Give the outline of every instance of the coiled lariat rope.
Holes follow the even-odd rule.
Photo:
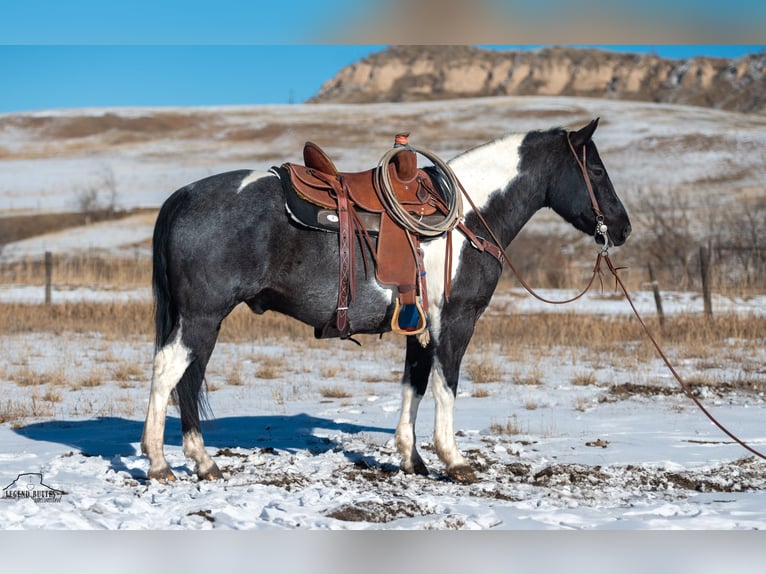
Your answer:
[[[432,237],[437,237],[451,231],[459,224],[463,217],[463,208],[461,196],[459,192],[460,184],[452,169],[434,153],[424,149],[415,148],[409,145],[392,148],[383,155],[378,164],[374,185],[377,193],[387,212],[398,225],[411,232],[421,236]],[[396,155],[405,151],[410,151],[423,156],[432,162],[434,166],[446,180],[446,185],[444,191],[444,197],[448,210],[443,219],[428,223],[424,220],[411,214],[401,204],[396,196],[388,167]]]

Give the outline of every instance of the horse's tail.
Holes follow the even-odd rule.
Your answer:
[[[176,221],[178,212],[185,204],[187,193],[183,191],[178,191],[168,198],[161,208],[155,224],[153,236],[153,257],[152,282],[154,301],[155,335],[155,353],[167,344],[179,318],[179,312],[171,292],[168,274],[168,256],[170,233]],[[205,394],[204,375],[195,357],[172,392],[172,396],[180,411],[183,429],[194,428],[199,430],[199,415],[210,416],[210,410]]]
[[[153,252],[152,283],[154,302],[155,334],[155,352],[162,348],[167,342],[178,318],[178,311],[171,295],[168,277],[167,255],[170,233],[177,211],[181,204],[181,193],[176,193],[167,200],[160,209],[154,228],[152,248]]]

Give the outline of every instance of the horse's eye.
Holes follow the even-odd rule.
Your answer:
[[[591,170],[592,174],[597,177],[603,176],[604,172],[603,168],[597,167],[592,167]]]

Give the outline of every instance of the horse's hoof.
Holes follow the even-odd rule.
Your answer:
[[[465,484],[471,484],[476,482],[479,480],[471,467],[467,465],[463,465],[452,468],[448,470],[448,476],[453,480]]]
[[[422,476],[428,476],[429,472],[428,469],[422,460],[418,460],[411,464],[406,464],[402,463],[399,468],[406,474],[416,474]]]
[[[174,474],[170,468],[167,466],[163,468],[158,470],[150,470],[147,474],[147,480],[156,480],[161,483],[175,482],[176,478]]]
[[[222,473],[216,464],[213,464],[210,468],[205,471],[198,471],[198,476],[200,480],[216,481],[224,478]]]
[[[419,475],[422,476],[428,476],[429,472],[427,467],[426,466],[422,461],[419,461],[415,463],[414,468],[414,473]]]

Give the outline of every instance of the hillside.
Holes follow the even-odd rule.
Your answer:
[[[681,60],[668,60],[652,55],[640,55],[592,49],[548,48],[531,51],[498,51],[465,46],[431,46],[396,46],[377,53],[345,68],[324,84],[312,102],[358,103],[415,101],[506,95],[578,96],[704,106],[748,113],[766,113],[766,53],[754,54],[734,60],[701,57]]]
[[[650,258],[672,283],[687,285],[698,277],[696,258],[700,244],[713,241],[724,250],[716,256],[730,268],[719,272],[751,286],[762,285],[766,263],[763,258],[765,183],[763,152],[766,147],[766,117],[690,106],[559,96],[504,96],[423,102],[359,104],[312,104],[203,108],[124,108],[56,111],[0,115],[0,223],[6,229],[14,217],[80,211],[85,204],[109,210],[156,209],[177,188],[211,174],[232,169],[266,169],[286,161],[300,161],[303,143],[310,139],[324,148],[342,170],[355,171],[375,165],[399,131],[411,131],[411,143],[448,159],[469,148],[508,133],[562,126],[577,129],[595,117],[602,118],[595,139],[615,187],[631,214],[635,231],[625,250],[626,262],[641,270]],[[566,261],[591,257],[592,241],[576,235],[550,211],[537,214],[514,244],[527,271],[544,275],[539,281],[554,286],[565,284]],[[100,247],[131,258],[147,251],[151,235],[151,223],[130,219],[125,224],[135,232],[110,234],[68,233],[69,245],[79,237],[80,251]],[[49,233],[38,235],[31,232],[4,239],[2,260],[41,256],[48,245],[61,243]],[[532,256],[538,249],[543,236],[548,247],[547,272]]]

